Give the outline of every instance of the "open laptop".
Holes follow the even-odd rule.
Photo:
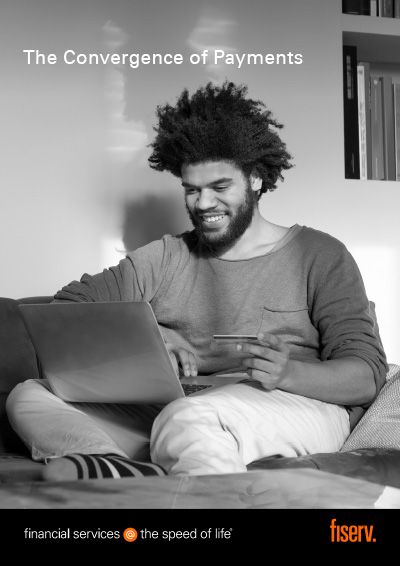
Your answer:
[[[248,376],[242,373],[179,379],[176,374],[151,306],[146,302],[110,302],[72,303],[22,304],[19,308],[41,364],[43,377],[47,378],[55,394],[62,399],[71,402],[154,403],[166,403],[206,387],[215,387],[239,381]]]

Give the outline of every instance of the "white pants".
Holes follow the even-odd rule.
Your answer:
[[[105,404],[67,403],[52,394],[45,380],[29,380],[15,387],[7,401],[7,411],[12,427],[31,450],[33,459],[45,459],[73,453],[105,453],[112,452],[138,459],[144,459],[150,443],[152,461],[164,467],[171,474],[211,474],[243,472],[250,462],[270,455],[297,456],[321,452],[334,452],[339,450],[349,434],[349,420],[347,411],[341,406],[322,402],[278,390],[267,392],[256,383],[228,385],[174,401],[160,411],[160,407]]]
[[[131,458],[142,460],[150,460],[149,447],[151,426],[161,407],[154,405],[147,406],[103,403],[68,403],[57,397],[51,390],[47,380],[28,380],[17,385],[8,396],[6,407],[9,420],[12,427],[29,449],[34,460],[45,460],[74,453],[95,454],[116,453]]]

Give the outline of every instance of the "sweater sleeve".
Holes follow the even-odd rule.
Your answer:
[[[361,274],[355,261],[344,245],[336,240],[326,253],[320,253],[313,265],[310,275],[310,284],[314,290],[311,311],[313,323],[319,331],[320,335],[321,361],[337,359],[353,356],[363,359],[373,370],[377,393],[384,383],[388,366],[383,348],[375,329],[374,321],[370,313],[370,306],[365,290]]]
[[[56,293],[54,297],[54,302],[70,301],[75,302],[120,301],[151,301],[156,294],[166,273],[169,262],[169,254],[168,237],[164,237],[130,253],[115,266],[104,270],[100,273],[95,275],[84,274],[79,281],[73,281]]]

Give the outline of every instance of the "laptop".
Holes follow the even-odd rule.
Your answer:
[[[43,377],[47,378],[54,393],[63,400],[71,402],[150,403],[167,403],[191,393],[198,394],[198,390],[237,382],[248,376],[244,373],[224,374],[181,379],[177,376],[152,309],[148,302],[106,302],[72,303],[20,304],[19,308],[41,365]]]

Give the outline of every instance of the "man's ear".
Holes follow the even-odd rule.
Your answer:
[[[252,190],[256,192],[258,192],[262,187],[262,180],[257,173],[252,173],[250,176],[250,185]]]

